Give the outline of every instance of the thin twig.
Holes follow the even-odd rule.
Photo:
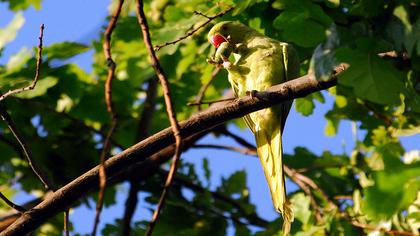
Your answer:
[[[53,183],[47,176],[39,167],[36,163],[34,159],[31,151],[27,143],[19,131],[16,125],[8,113],[4,104],[0,103],[0,116],[6,123],[11,132],[18,142],[28,162],[28,163],[32,170],[47,190],[54,190],[55,188]]]
[[[180,157],[182,145],[182,140],[180,131],[180,127],[176,118],[176,114],[173,105],[170,92],[169,84],[153,48],[150,36],[150,34],[146,17],[144,13],[142,0],[137,0],[137,16],[138,20],[143,36],[144,42],[148,51],[153,67],[162,87],[167,112],[175,138],[175,143],[176,147],[169,173],[158,204],[148,228],[145,235],[151,235],[165,201],[168,190],[172,182],[174,174],[175,174]]]
[[[301,173],[303,173],[307,172],[321,169],[336,168],[344,167],[346,165],[342,164],[334,163],[332,164],[314,165],[312,166],[296,169],[296,172]]]
[[[195,101],[195,104],[198,104],[198,109],[201,110],[201,108],[200,104],[202,104],[202,101],[205,95],[205,93],[210,85],[213,81],[217,74],[220,72],[221,68],[222,67],[216,67],[213,71],[211,75],[211,77],[209,81],[201,87]]]
[[[283,168],[285,172],[291,180],[295,183],[309,196],[311,205],[315,212],[315,217],[317,221],[318,222],[322,224],[323,222],[322,213],[318,204],[309,187],[308,188],[308,184],[303,181],[302,182],[302,178],[300,178],[300,174],[293,169],[285,165],[284,164]]]
[[[0,104],[0,115],[2,119],[6,122],[10,130],[22,148],[23,152],[27,159],[30,166],[33,171],[41,181],[46,189],[50,189],[53,190],[54,188],[52,181],[50,181],[44,172],[37,166],[32,157],[32,154],[26,142],[23,137],[19,132],[15,124],[8,113],[6,108],[4,104]],[[23,92],[28,90],[32,90],[36,85],[39,78],[40,71],[40,67],[42,60],[43,38],[44,24],[41,23],[40,30],[37,59],[36,64],[35,77],[30,86],[9,91],[6,93],[0,96],[0,102],[9,96],[15,94]]]
[[[418,234],[404,231],[393,230],[389,230],[376,226],[365,224],[352,220],[350,220],[350,223],[354,226],[363,229],[365,229],[373,231],[379,231],[386,234],[393,235],[401,235],[414,236],[418,236]]]
[[[231,7],[226,10],[217,14],[217,15],[209,17],[210,16],[205,16],[207,19],[204,23],[200,24],[197,28],[193,29],[190,31],[186,33],[187,34],[173,41],[167,42],[163,44],[154,46],[156,51],[157,51],[166,46],[175,44],[191,36],[199,30],[208,24],[213,20],[216,18],[220,17],[233,10],[235,8]],[[205,15],[201,14],[199,15],[203,15],[203,16]]]
[[[68,209],[64,211],[64,220],[63,218],[64,224],[64,230],[65,236],[69,236],[70,235],[69,230],[69,209]]]
[[[9,206],[17,211],[21,213],[23,213],[27,210],[25,208],[19,205],[14,203],[8,199],[5,195],[0,192],[0,198]]]
[[[40,67],[42,60],[42,52],[43,38],[44,24],[41,24],[40,29],[38,49],[37,59],[36,63],[36,67],[35,76],[32,82],[29,86],[17,89],[11,90],[0,96],[0,102],[9,96],[15,94],[34,89],[39,78],[40,72]]]
[[[223,145],[205,144],[196,144],[191,147],[193,148],[211,148],[225,150],[234,151],[242,154],[249,155],[257,155],[256,151],[255,149],[245,148],[240,148],[232,146]]]
[[[254,149],[255,151],[256,147],[252,144],[248,142],[248,141],[237,135],[231,132],[225,127],[224,127],[221,129],[216,131],[218,132],[233,139],[239,144],[250,149]]]
[[[202,101],[198,103],[196,102],[190,102],[186,104],[189,106],[199,106],[205,104],[211,105],[211,104],[223,102],[235,100],[237,98],[225,98],[227,99],[222,99],[207,101]]]
[[[114,109],[114,106],[112,98],[112,82],[114,78],[115,73],[116,65],[112,58],[111,49],[111,37],[114,29],[118,20],[124,0],[119,0],[119,3],[114,14],[109,22],[108,26],[104,33],[104,41],[103,46],[104,54],[108,64],[108,74],[107,79],[105,85],[105,99],[107,107],[107,110],[110,115],[111,121],[111,126],[109,129],[104,141],[102,151],[100,156],[99,175],[99,186],[98,199],[96,207],[96,211],[92,233],[93,236],[96,236],[97,227],[99,223],[101,210],[102,212],[104,194],[106,186],[106,182],[105,161],[109,153],[111,145],[111,139],[116,129],[118,122],[117,115]]]
[[[202,13],[197,11],[193,11],[194,14],[202,16],[210,20],[212,18]]]

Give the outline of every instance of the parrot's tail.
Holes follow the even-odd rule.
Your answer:
[[[268,183],[274,207],[278,212],[282,214],[283,220],[283,235],[285,236],[289,235],[294,216],[290,202],[289,203],[286,196],[285,181],[282,159],[282,150],[281,131],[278,129],[270,134],[264,130],[260,130],[255,133],[257,148],[257,152],[264,170],[264,173]]]

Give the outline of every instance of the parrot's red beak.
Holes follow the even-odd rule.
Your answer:
[[[209,40],[214,47],[217,48],[224,42],[226,42],[225,38],[222,36],[218,34],[215,35],[212,36],[212,38],[211,36]]]

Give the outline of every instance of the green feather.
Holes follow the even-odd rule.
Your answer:
[[[218,55],[223,55],[226,59],[232,51],[235,59],[234,63],[226,67],[228,71],[228,79],[237,97],[245,96],[250,91],[262,91],[276,84],[279,84],[299,76],[299,62],[297,54],[291,45],[267,37],[240,23],[228,21],[216,24],[208,34],[209,38],[214,35],[218,34],[224,37],[229,45],[217,49],[214,60],[218,62],[225,61]],[[284,220],[283,231],[284,235],[289,235],[291,223],[293,220],[293,213],[290,204],[286,198],[285,181],[282,159],[282,134],[287,116],[293,101],[289,101],[272,107],[248,114],[244,118],[247,125],[255,135],[257,146],[257,152],[264,170],[264,173],[269,186],[273,204],[276,210],[282,214]],[[231,48],[227,52],[226,48]]]

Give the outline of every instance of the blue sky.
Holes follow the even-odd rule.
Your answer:
[[[30,8],[24,12],[25,22],[16,39],[7,46],[0,60],[0,64],[5,64],[10,56],[16,53],[23,47],[31,48],[37,45],[38,41],[39,27],[41,23],[45,23],[44,44],[48,45],[55,42],[72,41],[87,43],[99,37],[99,32],[106,23],[107,9],[109,1],[97,0],[74,0],[70,1],[44,0],[40,11]],[[227,151],[194,149],[182,154],[183,160],[197,164],[197,170],[201,168],[203,158],[207,157],[210,163],[212,188],[220,184],[220,178],[229,176],[233,171],[245,169],[247,171],[248,185],[250,189],[251,201],[257,204],[257,212],[265,219],[273,219],[278,216],[273,209],[267,185],[258,159]],[[292,110],[288,119],[283,137],[284,152],[291,153],[296,146],[303,146],[320,155],[325,149],[338,154],[344,152],[349,153],[354,146],[354,139],[351,132],[352,128],[350,122],[342,122],[337,137],[324,137],[324,129],[326,122],[322,116],[332,107],[332,100],[325,91],[326,103],[322,104],[317,103],[317,108],[312,116],[304,117]],[[87,233],[91,231],[93,222],[94,210],[87,210],[85,206],[73,210],[70,218],[79,233]],[[119,186],[118,195],[118,204],[103,211],[101,223],[110,222],[115,216],[120,218],[123,214],[125,197],[127,192],[127,184]],[[13,12],[8,11],[6,3],[0,3],[0,28],[6,26],[13,16]],[[72,58],[72,62],[76,62],[88,71],[90,70],[92,52]],[[418,148],[415,143],[420,143],[420,137],[401,138],[405,148],[409,151]],[[236,145],[233,141],[227,138],[216,139],[210,135],[199,142],[202,143],[222,143],[226,145]],[[254,143],[254,138],[248,129],[240,130],[233,126],[228,128],[235,133]],[[150,212],[144,210],[144,201],[141,201],[140,206],[136,211],[135,220],[142,219],[150,219]],[[18,204],[32,198],[19,193],[15,199]],[[288,190],[292,190],[296,187],[288,181]]]

